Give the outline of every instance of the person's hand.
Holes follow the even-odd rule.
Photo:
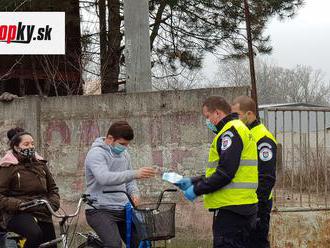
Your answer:
[[[140,198],[138,196],[134,195],[131,196],[131,197],[134,204],[134,206],[138,206],[140,203]]]
[[[175,185],[181,189],[182,190],[187,190],[191,185],[192,187],[192,182],[191,178],[187,177],[185,177],[181,179],[177,182],[173,184]]]
[[[143,167],[137,170],[136,179],[144,179],[154,177],[156,174],[156,170],[154,168],[150,167]]]
[[[184,195],[186,199],[190,201],[194,201],[197,197],[197,196],[194,191],[194,187],[193,185],[191,186],[186,190],[184,191]]]

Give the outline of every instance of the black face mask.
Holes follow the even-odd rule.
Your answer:
[[[35,148],[27,148],[23,149],[21,148],[17,148],[16,150],[19,155],[24,158],[30,159],[35,157]]]

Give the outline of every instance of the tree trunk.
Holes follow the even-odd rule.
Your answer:
[[[107,64],[108,66],[107,59],[107,44],[106,25],[106,0],[99,0],[99,6],[98,4],[99,9],[99,13],[100,41],[100,64],[101,62],[100,72],[101,78],[102,92],[104,94],[103,89],[106,85],[107,81],[106,78]]]
[[[150,50],[154,49],[153,48],[153,44],[158,34],[160,25],[161,25],[162,20],[162,16],[166,6],[166,0],[162,0],[158,9],[157,12],[155,20],[153,29],[150,36]]]
[[[43,96],[43,93],[40,83],[37,72],[36,67],[36,61],[38,61],[34,58],[36,57],[31,56],[32,66],[34,81],[39,96]]]
[[[252,40],[251,20],[249,6],[248,0],[244,0],[244,10],[246,25],[247,37],[249,56],[250,69],[251,81],[251,97],[255,102],[257,107],[256,112],[257,119],[259,119],[258,103],[257,96],[257,91],[256,80],[254,62],[254,54]]]
[[[25,96],[25,81],[23,77],[21,76],[20,75],[19,82],[19,92],[18,94],[20,97]],[[24,68],[22,62],[20,65],[21,70],[23,71]]]
[[[107,52],[108,50],[107,57],[107,69],[105,72],[106,83],[102,84],[102,93],[107,93],[118,92],[118,84],[120,69],[121,46],[122,35],[120,31],[121,20],[120,11],[120,0],[108,0],[108,11],[109,15],[108,20],[108,41]]]

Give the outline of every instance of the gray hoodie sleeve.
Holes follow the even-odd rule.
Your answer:
[[[140,194],[139,190],[137,186],[136,180],[133,180],[127,183],[126,184],[126,189],[129,195],[131,196],[135,195],[133,196],[140,196]],[[133,170],[131,163],[130,155],[127,153],[126,152],[126,157],[129,162],[129,166],[128,164],[129,170]]]
[[[119,172],[115,172],[109,171],[106,161],[105,155],[101,148],[95,148],[89,152],[86,157],[85,163],[86,169],[90,171],[93,175],[98,183],[101,185],[108,185],[106,186],[119,185],[125,183],[127,183],[133,180],[136,174],[137,173],[133,170],[127,170]]]

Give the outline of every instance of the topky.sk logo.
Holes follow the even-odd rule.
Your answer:
[[[65,12],[0,12],[0,54],[15,55],[21,55],[25,54],[34,55],[65,55]]]
[[[51,40],[51,36],[52,28],[50,25],[46,25],[45,27],[41,27],[37,29],[36,30],[36,25],[24,25],[23,22],[20,22],[16,25],[1,25],[0,23],[0,42],[12,43],[23,43],[28,44],[30,43],[32,39],[40,41],[41,40]]]

